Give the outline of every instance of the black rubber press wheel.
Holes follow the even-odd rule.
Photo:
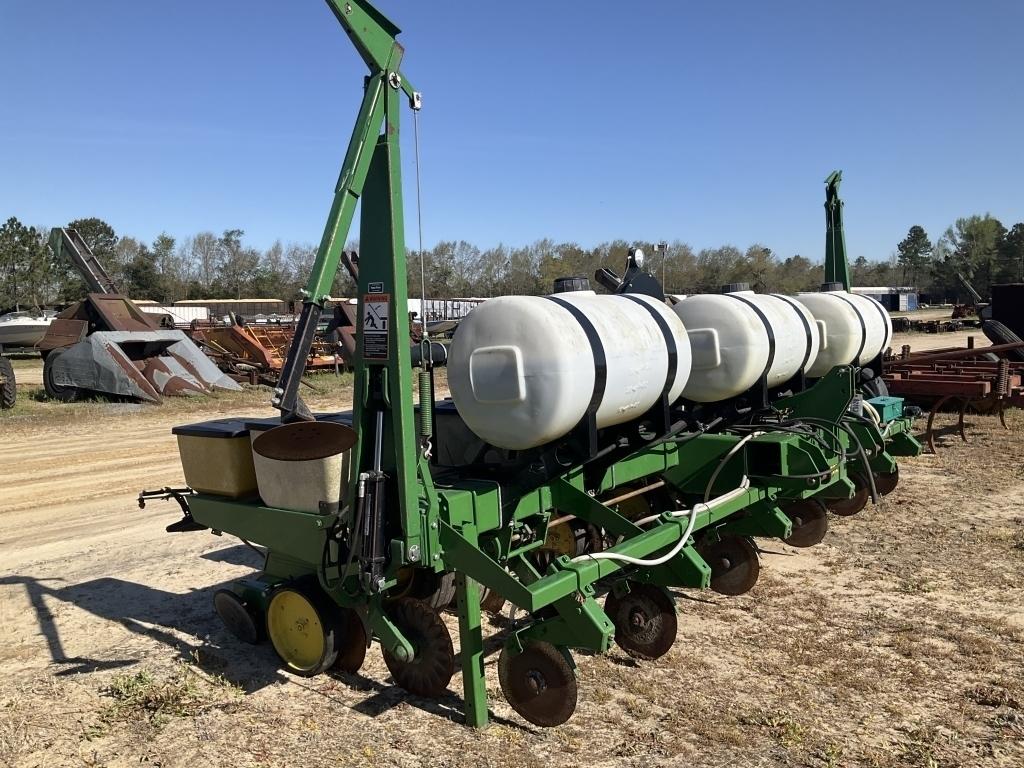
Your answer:
[[[389,617],[413,646],[414,656],[411,660],[401,660],[387,650],[383,650],[383,657],[386,665],[398,685],[411,693],[426,697],[437,698],[444,694],[455,671],[455,656],[451,636],[444,622],[436,611],[420,600],[406,597],[396,601],[388,608]]]

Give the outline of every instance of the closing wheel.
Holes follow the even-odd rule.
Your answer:
[[[48,397],[55,400],[68,403],[76,401],[81,396],[82,390],[73,386],[62,385],[55,382],[53,369],[61,354],[58,350],[51,350],[44,360],[43,379],[44,389]]]
[[[552,644],[540,640],[527,643],[522,652],[513,656],[507,648],[502,649],[498,663],[499,683],[503,694],[512,708],[530,723],[543,727],[553,727],[565,723],[572,715],[576,708],[578,697],[578,685],[573,669],[561,651]]]
[[[402,598],[389,606],[387,614],[413,647],[414,657],[409,661],[400,660],[387,650],[383,650],[383,657],[386,665],[398,685],[413,694],[435,698],[444,694],[455,671],[455,656],[451,636],[445,624],[437,612],[424,603],[414,598]]]
[[[783,513],[789,518],[792,524],[791,535],[783,541],[794,547],[808,547],[816,545],[822,541],[828,529],[827,509],[821,501],[814,499],[803,499],[788,503],[782,509]]]
[[[277,588],[269,600],[266,619],[267,631],[275,650],[289,671],[302,676],[311,677],[323,672],[335,662],[337,655],[336,643],[339,632],[337,624],[337,607],[324,596],[310,588],[301,590],[293,585]]]
[[[660,658],[672,647],[676,639],[678,624],[673,600],[660,588],[645,584],[631,584],[629,592],[617,598],[612,592],[607,596],[604,608],[615,627],[615,643],[632,657],[648,660]]]
[[[899,470],[898,466],[890,473],[874,473],[874,480],[876,491],[882,496],[889,495],[897,487],[899,480]]]
[[[726,535],[715,541],[704,541],[698,549],[700,556],[705,560],[712,570],[710,585],[711,589],[723,595],[736,596],[746,593],[757,583],[760,567],[756,548],[748,538],[731,535]]]
[[[497,592],[483,585],[478,585],[480,590],[480,605],[482,610],[493,615],[500,615],[501,612],[506,602],[505,598]]]
[[[340,609],[339,630],[336,637],[337,656],[332,668],[339,671],[354,674],[360,669],[365,659],[368,644],[364,625],[353,609]]]
[[[848,499],[841,499],[829,500],[827,504],[828,510],[839,516],[851,516],[858,513],[864,509],[870,498],[870,491],[864,477],[858,473],[850,475],[850,480],[854,483],[855,489],[852,497]]]
[[[437,610],[443,610],[451,603],[455,595],[455,572],[438,573],[426,568],[405,567],[399,570],[397,586],[387,594],[389,598],[397,600],[407,597],[411,597],[421,600]]]
[[[261,623],[257,623],[257,615],[245,601],[232,591],[227,589],[219,589],[214,596],[214,606],[216,612],[230,633],[238,639],[249,644],[257,644],[262,638]]]

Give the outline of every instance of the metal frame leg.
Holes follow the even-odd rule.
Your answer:
[[[484,669],[484,656],[479,585],[460,571],[456,573],[456,589],[460,634],[460,649],[466,724],[471,727],[482,728],[488,724],[488,715]]]

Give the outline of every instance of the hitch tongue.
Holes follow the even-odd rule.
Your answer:
[[[139,493],[138,500],[139,509],[145,509],[147,500],[165,500],[174,499],[180,507],[183,513],[183,519],[169,525],[164,529],[169,533],[204,530],[208,527],[195,521],[189,508],[188,497],[194,495],[195,491],[191,488],[175,488],[165,487],[158,490],[144,490]]]

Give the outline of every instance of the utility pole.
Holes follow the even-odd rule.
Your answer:
[[[663,291],[665,288],[666,266],[668,243],[662,240],[653,246],[653,251],[662,253],[662,278],[661,282]]]

